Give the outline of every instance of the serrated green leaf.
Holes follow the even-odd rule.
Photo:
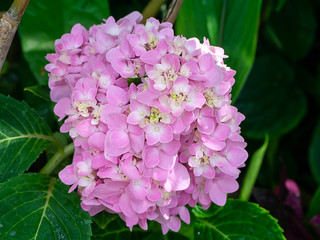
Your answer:
[[[37,85],[35,86],[27,87],[23,90],[26,91],[28,91],[32,93],[36,96],[43,99],[44,100],[49,101],[47,102],[51,102],[50,97],[50,91],[48,87],[46,86],[41,85]]]
[[[320,119],[314,132],[314,133],[309,150],[309,158],[310,168],[313,175],[313,176],[318,183],[319,185],[320,183]]]
[[[205,216],[201,218],[198,217],[195,224],[194,234],[194,238],[199,240],[203,239],[226,240],[238,240],[242,239],[251,240],[285,240],[284,236],[283,236],[281,227],[277,224],[277,220],[270,215],[267,211],[256,204],[242,201],[229,199],[224,207],[219,207],[213,204],[208,210],[210,217]]]
[[[81,209],[79,197],[76,193],[67,194],[68,188],[58,180],[37,174],[25,174],[12,178],[0,186],[0,240],[11,240],[9,239],[23,240],[31,239],[36,240],[67,239],[74,240],[83,240],[90,239],[91,231],[90,224],[91,222],[89,214]]]
[[[17,175],[27,170],[45,148],[50,141],[54,141],[51,135],[51,131],[45,122],[41,120],[40,116],[24,102],[20,102],[10,97],[7,97],[0,94],[0,182],[2,182],[9,178]]]
[[[249,138],[263,139],[267,133],[271,138],[278,137],[290,131],[297,126],[305,114],[307,105],[305,95],[297,86],[294,81],[294,69],[278,56],[274,55],[265,55],[257,58],[247,82],[235,105],[237,106],[240,112],[244,114],[246,118],[242,124],[242,133]]]
[[[250,159],[248,168],[246,172],[246,174],[242,183],[242,185],[240,193],[240,199],[246,201],[248,201],[251,195],[252,190],[254,186],[260,170],[264,156],[268,146],[269,142],[269,136],[267,135],[263,144],[258,150],[254,152],[251,159]]]
[[[232,97],[234,101],[240,92],[251,69],[254,59],[256,48],[260,11],[262,0],[253,1],[241,0],[209,0],[205,1],[191,0],[185,0],[179,13],[176,23],[176,30],[177,34],[181,34],[187,37],[196,37],[201,40],[205,37],[209,38],[212,45],[216,45],[225,48],[225,54],[230,57],[224,61],[232,68],[237,71],[235,84],[232,90]]]
[[[30,2],[19,26],[19,33],[21,36],[22,49],[25,57],[29,64],[32,71],[35,75],[39,84],[45,85],[48,80],[47,74],[44,69],[44,66],[48,63],[45,57],[47,53],[54,52],[54,41],[59,38],[65,33],[70,32],[73,25],[79,23],[87,28],[92,25],[101,23],[103,19],[109,16],[109,10],[108,1],[92,0],[67,0],[69,1],[60,0],[52,1],[42,0],[31,1]]]

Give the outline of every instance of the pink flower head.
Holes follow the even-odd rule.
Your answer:
[[[148,226],[148,220],[160,222],[164,235],[169,231],[180,231],[181,221],[190,224],[190,215],[186,205],[193,207],[199,203],[205,210],[213,203],[220,206],[226,204],[227,194],[238,190],[237,178],[248,157],[239,125],[245,118],[235,107],[231,106],[231,88],[234,83],[235,71],[227,67],[222,60],[226,57],[222,48],[211,46],[206,38],[202,44],[197,38],[188,39],[182,36],[174,36],[172,24],[167,22],[161,23],[155,18],[147,19],[146,24],[141,24],[142,15],[136,11],[117,21],[111,16],[101,24],[90,27],[89,31],[79,24],[55,42],[55,53],[45,56],[49,62],[45,68],[49,73],[50,98],[55,102],[54,112],[63,123],[59,131],[69,133],[75,145],[75,151],[72,163],[59,172],[59,176],[62,182],[71,186],[70,191],[76,189],[81,198],[81,207],[92,216],[101,211],[117,214],[125,221],[130,230],[136,225],[146,230]]]

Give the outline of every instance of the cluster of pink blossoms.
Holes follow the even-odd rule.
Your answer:
[[[65,34],[55,42],[56,53],[47,55],[50,87],[52,100],[57,102],[54,111],[60,120],[66,118],[61,128],[61,132],[69,132],[75,144],[74,162],[59,173],[60,180],[68,185],[72,185],[70,192],[78,187],[83,209],[94,215],[101,211],[119,214],[129,228],[137,224],[143,229],[147,229],[147,220],[154,220],[160,223],[164,234],[169,230],[178,231],[182,221],[190,223],[190,215],[186,205],[194,206],[198,203],[206,210],[212,202],[220,206],[225,204],[227,193],[235,192],[238,188],[237,177],[247,158],[246,144],[240,134],[239,124],[245,118],[231,103],[230,91],[233,84],[235,72],[223,63],[224,53],[222,48],[210,46],[208,39],[202,44],[195,38],[187,39],[181,36],[174,36],[172,24],[167,22],[161,23],[153,18],[148,19],[145,25],[139,23],[142,19],[142,14],[134,12],[116,22],[113,17],[109,17],[103,24],[92,26],[88,31],[78,23],[72,28],[71,33]]]

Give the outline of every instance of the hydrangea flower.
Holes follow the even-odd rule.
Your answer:
[[[238,190],[237,178],[248,156],[245,149],[246,144],[240,134],[239,124],[245,119],[231,104],[231,88],[234,83],[235,71],[226,66],[222,60],[226,57],[222,48],[211,46],[207,38],[202,45],[197,38],[186,39],[182,36],[175,36],[170,22],[161,23],[153,18],[148,19],[145,25],[141,24],[142,14],[134,12],[117,21],[111,16],[103,24],[93,26],[88,30],[79,24],[55,42],[55,53],[47,55],[50,93],[52,101],[57,102],[54,111],[60,121],[65,119],[60,131],[69,133],[76,147],[72,164],[68,166],[58,174],[64,184],[71,185],[70,192],[77,188],[82,201],[81,206],[93,216],[101,211],[118,214],[130,229],[137,224],[143,229],[148,229],[148,220],[160,222],[164,235],[170,230],[179,231],[182,221],[190,224],[190,215],[185,205],[194,206],[199,203],[206,210],[212,203],[222,206],[226,203],[227,194]]]

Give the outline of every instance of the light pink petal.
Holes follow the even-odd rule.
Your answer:
[[[131,201],[127,195],[128,194],[122,194],[120,198],[119,204],[121,211],[126,215],[124,216],[131,217],[135,217],[136,215],[136,214],[131,205]]]
[[[162,193],[160,189],[158,188],[154,189],[150,189],[147,194],[147,198],[151,201],[159,201],[162,197]]]
[[[134,125],[140,124],[139,123],[145,116],[140,114],[138,111],[133,111],[135,112],[132,112],[128,115],[127,122]]]
[[[107,123],[107,117],[111,114],[115,114],[113,113],[120,114],[121,114],[121,107],[111,104],[106,104],[102,106],[101,115],[101,120],[103,123]]]
[[[95,126],[91,124],[91,119],[86,119],[77,124],[76,129],[79,135],[86,138],[90,136],[96,131],[96,127]]]
[[[140,181],[142,180],[134,180],[130,182],[130,189],[136,199],[141,200],[145,199],[147,195],[147,191],[145,187],[140,184]]]
[[[123,106],[123,105],[127,104],[128,100],[129,100],[126,91],[119,87],[115,86],[110,86],[107,91],[107,98],[108,102],[114,105],[119,106]]]
[[[96,132],[94,133],[89,137],[88,142],[90,146],[94,149],[99,151],[103,151],[104,149],[105,136],[107,136],[102,132]]]
[[[181,222],[179,218],[174,216],[172,216],[169,221],[168,224],[168,226],[172,231],[177,232],[179,231],[181,226]]]
[[[202,176],[208,179],[213,179],[215,176],[215,172],[214,168],[210,165],[208,165],[210,164],[206,165],[206,167],[204,167]]]
[[[160,60],[161,57],[156,50],[150,50],[146,52],[141,55],[140,58],[143,62],[148,64],[153,65],[157,64]]]
[[[178,162],[170,173],[167,180],[164,185],[164,189],[169,192],[174,191],[179,191],[184,190],[188,188],[190,184],[190,176],[186,168],[181,164],[179,163]]]
[[[67,185],[71,185],[75,183],[78,179],[74,172],[74,167],[73,165],[69,165],[59,172],[59,177],[63,183]]]
[[[172,155],[176,154],[179,150],[181,146],[181,143],[177,141],[172,141],[169,143],[165,143],[161,145],[162,150],[167,153]]]
[[[244,163],[247,159],[248,158],[248,154],[247,151],[242,148],[238,147],[234,147],[229,150],[226,155],[228,160],[233,164],[237,166],[239,166]]]
[[[164,126],[163,130],[161,131],[160,140],[161,143],[168,143],[172,141],[173,139],[173,133],[171,127],[169,125],[165,125],[167,126]]]
[[[219,124],[215,129],[213,136],[217,139],[221,140],[225,140],[226,139],[230,136],[231,130],[229,126],[225,124]]]
[[[115,148],[111,142],[111,132],[109,131],[106,135],[104,149],[105,153],[105,157],[108,158],[108,155],[113,157],[115,156],[119,156],[129,151],[130,150],[130,146],[129,144],[122,148]],[[126,141],[125,139],[124,141]]]
[[[92,163],[92,168],[95,169],[101,168],[103,166],[108,162],[110,162],[105,158],[103,153],[99,153],[101,154],[96,154],[93,156]]]
[[[144,153],[143,158],[143,160],[147,168],[151,168],[156,167],[159,163],[160,158],[159,151],[157,148],[153,147],[147,147],[147,148]]]
[[[174,166],[177,158],[177,155],[171,155],[164,153],[166,152],[161,151],[159,156],[160,160],[158,166],[163,169],[167,170],[171,170]]]
[[[239,187],[239,185],[238,183],[234,178],[227,175],[223,175],[216,178],[216,183],[222,192],[229,193],[231,193],[237,191]]]
[[[107,124],[109,129],[112,130],[116,130],[116,131],[120,130],[125,131],[127,130],[127,117],[123,114],[122,114],[113,113],[106,116],[105,120]]]
[[[150,206],[150,202],[146,199],[142,200],[138,200],[132,201],[131,205],[135,212],[140,213],[138,214],[142,214],[145,213]]]
[[[217,184],[215,183],[213,183],[209,192],[210,199],[217,205],[220,206],[224,206],[226,202],[227,196],[226,198],[226,193],[221,191]]]
[[[58,122],[59,121],[61,121],[66,115],[66,111],[71,108],[71,101],[70,99],[65,97],[65,98],[60,99],[58,103],[56,104],[54,108],[54,112],[59,118]]]
[[[110,134],[110,143],[111,143],[113,147],[118,148],[122,148],[127,146],[131,143],[130,142],[128,134],[122,131],[112,131]]]
[[[157,181],[163,181],[167,179],[168,178],[168,174],[169,174],[168,170],[165,170],[158,167],[155,167],[153,170],[152,178]]]
[[[133,165],[131,160],[129,159],[125,160],[127,161],[121,162],[121,166],[120,164],[121,169],[126,176],[127,177],[130,179],[135,180],[137,180],[141,178],[141,174],[137,168],[137,167]]]
[[[188,210],[185,206],[182,206],[179,211],[179,213],[181,220],[188,224],[190,224],[190,214]]]

